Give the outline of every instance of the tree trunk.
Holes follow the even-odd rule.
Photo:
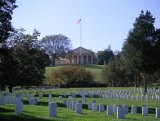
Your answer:
[[[135,87],[138,87],[137,82],[137,72],[135,75]]]
[[[13,88],[10,84],[9,86],[8,89],[9,87],[9,92],[12,93],[12,88]]]
[[[147,77],[145,73],[144,76],[144,93],[147,94]]]

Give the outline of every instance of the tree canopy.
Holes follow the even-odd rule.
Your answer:
[[[4,42],[7,38],[8,38],[9,34],[13,29],[11,25],[11,22],[13,11],[17,6],[15,5],[15,1],[17,0],[1,0],[0,3],[0,43]]]
[[[52,61],[52,64],[55,65],[55,60],[59,58],[60,57],[64,57],[66,54],[67,53],[70,51],[71,47],[70,39],[67,37],[63,35],[59,34],[60,35],[48,35],[43,38],[42,38],[41,42],[41,46],[42,48],[46,53],[47,54],[49,55]]]

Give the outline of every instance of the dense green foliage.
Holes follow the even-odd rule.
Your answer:
[[[97,64],[102,65],[106,64],[110,61],[109,60],[114,58],[113,50],[112,52],[110,45],[107,50],[106,48],[104,51],[98,51],[97,54]]]
[[[37,85],[41,84],[44,79],[45,66],[47,66],[49,58],[40,48],[38,43],[37,36],[40,34],[36,31],[34,31],[33,35],[28,35],[30,34],[25,35],[22,30],[15,30],[14,33],[12,33],[6,43],[2,43],[5,48],[3,48],[1,59],[2,57],[1,65],[2,69],[0,70],[2,71],[1,74],[0,79],[1,83],[1,87],[5,87],[4,86],[8,87],[10,92],[12,92],[12,88],[15,86],[24,86]]]
[[[80,65],[83,67],[87,70],[90,71],[93,76],[95,81],[101,83],[103,83],[101,79],[101,75],[102,71],[103,70],[105,66],[101,65]],[[64,66],[80,66],[78,65],[59,65],[57,66],[52,66],[46,67],[45,76],[47,80],[48,78],[49,77],[50,77],[53,71],[58,70]]]
[[[11,23],[13,11],[17,6],[15,5],[15,1],[17,0],[0,0],[0,43],[5,41],[8,37],[10,32],[14,30],[13,29],[11,25]]]
[[[80,66],[65,66],[63,67],[58,70],[53,71],[50,77],[49,78],[48,83],[51,84],[56,84],[54,85],[58,84],[71,85],[84,85],[82,84],[86,85],[92,83],[93,83],[93,76],[92,76],[90,71],[88,71],[84,68]]]
[[[122,52],[121,52],[119,57],[114,59],[110,61],[106,68],[103,72],[103,80],[107,82],[111,85],[111,83],[113,87],[115,84],[118,85],[124,86],[131,85],[135,84],[135,86],[138,86],[138,84],[144,84],[145,89],[145,93],[147,93],[147,82],[149,81],[153,83],[154,82],[158,81],[159,78],[160,80],[160,76],[158,76],[159,70],[160,68],[159,63],[160,45],[159,47],[160,39],[159,35],[160,37],[159,29],[155,29],[154,24],[155,18],[153,18],[153,17],[149,11],[143,12],[142,10],[141,13],[133,25],[134,27],[129,33],[127,38],[123,45]],[[142,80],[144,80],[144,83],[142,83]],[[121,84],[119,83],[121,80]]]

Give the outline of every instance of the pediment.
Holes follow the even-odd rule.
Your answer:
[[[93,54],[93,52],[89,50],[82,47],[79,47],[77,48],[73,50],[72,49],[72,53],[76,54],[79,53],[80,53],[80,49],[81,49],[81,53],[89,54]]]

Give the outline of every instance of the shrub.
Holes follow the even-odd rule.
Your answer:
[[[85,85],[93,83],[93,75],[91,75],[91,72],[86,70],[85,68],[79,66],[79,67],[70,66],[66,67],[65,66],[63,67],[58,70],[54,70],[49,78],[48,83],[49,84],[63,84],[67,85],[68,84],[82,85],[86,84]]]

